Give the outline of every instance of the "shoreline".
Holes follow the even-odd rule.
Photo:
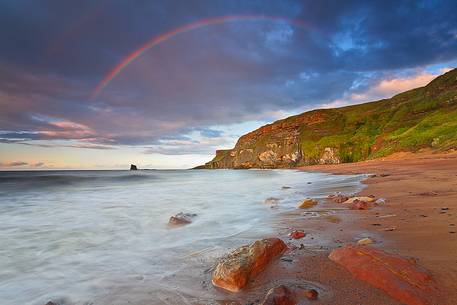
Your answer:
[[[268,289],[282,285],[295,289],[317,289],[320,297],[311,304],[327,304],[350,305],[356,304],[389,305],[403,304],[383,291],[353,277],[351,273],[328,258],[331,251],[345,245],[356,244],[357,240],[368,237],[374,240],[374,244],[369,246],[412,260],[429,272],[439,288],[438,293],[425,296],[424,300],[427,304],[452,305],[457,303],[457,233],[451,233],[457,231],[457,153],[435,154],[426,152],[421,154],[401,153],[385,158],[361,162],[332,165],[320,165],[301,167],[297,170],[335,174],[363,174],[368,176],[360,182],[366,186],[352,196],[364,196],[373,195],[377,198],[384,198],[386,202],[367,210],[351,210],[343,205],[323,199],[315,209],[299,210],[282,214],[275,225],[277,232],[275,236],[284,240],[292,249],[284,254],[278,261],[273,263],[247,286],[245,290],[235,294],[226,293],[213,287],[217,304],[228,305],[260,304]],[[325,210],[333,211],[335,216],[341,220],[336,222],[329,221],[322,215],[313,219],[302,215],[308,212],[318,212]],[[288,234],[295,230],[303,230],[306,234],[305,238],[296,240],[289,238]]]
[[[433,154],[427,152],[419,154],[399,153],[385,158],[353,163],[349,163],[333,165],[318,165],[302,167],[299,170],[325,172],[335,174],[367,174],[376,176],[369,176],[361,182],[367,186],[356,195],[364,196],[373,195],[377,198],[385,198],[387,202],[380,207],[363,211],[358,211],[357,222],[352,224],[356,230],[370,234],[381,243],[373,245],[383,250],[402,256],[414,258],[421,266],[429,270],[440,288],[443,299],[438,300],[440,305],[450,304],[457,304],[457,162],[457,153],[451,153]]]

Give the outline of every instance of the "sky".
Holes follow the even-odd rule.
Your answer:
[[[239,136],[272,121],[312,109],[338,107],[390,97],[400,92],[427,84],[430,80],[457,65],[457,1],[386,1],[192,0],[128,0],[0,0],[0,166],[0,170],[39,169],[127,169],[132,162],[142,168],[189,168],[210,161],[217,149],[233,147]]]

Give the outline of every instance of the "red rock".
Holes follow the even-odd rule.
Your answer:
[[[307,299],[312,300],[316,300],[318,297],[318,292],[314,289],[308,289],[305,291],[305,295]]]
[[[327,198],[332,201],[336,203],[342,203],[348,200],[349,198],[349,197],[339,194],[335,195],[329,195]]]
[[[365,210],[369,209],[369,205],[366,201],[358,200],[357,199],[353,201],[351,205],[351,209],[356,210]]]
[[[254,277],[266,268],[269,263],[275,258],[282,254],[287,248],[286,244],[279,238],[267,238],[269,239],[258,240],[251,244],[243,246],[233,251],[226,257],[220,260],[213,273],[212,280],[213,285],[234,292],[239,291],[248,284],[249,280]]]
[[[306,236],[306,232],[305,234],[304,232],[300,230],[296,230],[292,232],[288,235],[292,238],[295,239],[300,239]]]
[[[294,294],[290,289],[283,285],[280,285],[280,286],[270,289],[265,298],[261,304],[264,305],[294,305],[298,303],[295,300]]]
[[[368,246],[361,246],[349,245],[344,247],[333,250],[329,256],[330,259],[346,268],[357,279],[368,282],[371,285],[384,291],[393,298],[398,300],[408,305],[430,305],[426,300],[431,295],[437,293],[437,286],[427,271],[419,266],[414,260],[408,259]]]

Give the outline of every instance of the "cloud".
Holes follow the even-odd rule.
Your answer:
[[[145,147],[147,152],[164,153],[204,153],[231,142],[223,132],[210,126],[226,126],[247,121],[265,122],[296,111],[320,106],[331,107],[362,102],[389,96],[425,83],[435,76],[423,68],[438,63],[457,63],[455,1],[419,2],[397,1],[347,1],[334,3],[307,1],[147,1],[134,5],[125,1],[79,1],[69,10],[65,1],[46,1],[35,2],[11,1],[0,9],[0,34],[7,41],[18,42],[1,45],[0,54],[0,143],[16,143],[53,148],[62,145],[84,149],[112,149],[122,145]],[[90,93],[100,80],[127,55],[153,37],[198,20],[218,16],[252,14],[278,16],[300,20],[310,26],[303,28],[282,22],[260,21],[243,21],[212,26],[181,34],[150,50],[131,64],[95,99],[90,99]]]
[[[20,167],[28,165],[28,162],[20,161],[13,161],[9,162],[5,162],[7,163],[0,162],[0,166],[5,167]]]
[[[321,108],[333,108],[379,100],[385,98],[389,98],[397,94],[426,85],[439,75],[451,70],[451,68],[441,68],[435,73],[428,72],[423,69],[416,69],[410,72],[406,75],[401,75],[401,73],[386,75],[372,83],[369,87],[362,90],[349,91],[342,98],[320,105]]]

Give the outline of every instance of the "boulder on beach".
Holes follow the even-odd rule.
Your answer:
[[[291,290],[287,287],[283,285],[280,285],[280,286],[270,289],[267,294],[261,305],[295,305],[297,304],[293,291]]]
[[[358,246],[359,245],[365,245],[372,244],[373,242],[373,240],[369,238],[363,238],[357,241]]]
[[[351,204],[355,201],[357,200],[367,202],[373,202],[377,199],[376,198],[369,196],[354,196],[356,197],[352,197],[343,202],[345,204]]]
[[[194,214],[181,212],[177,214],[170,217],[169,222],[170,225],[183,225],[191,223],[193,218],[198,215]]]
[[[268,264],[274,259],[282,254],[287,248],[286,244],[279,238],[268,238],[266,239],[258,240],[251,244],[243,246],[233,251],[219,261],[212,275],[212,281],[213,285],[229,291],[235,292],[239,291],[248,284],[249,280],[253,278],[267,267]]]
[[[300,230],[296,230],[292,232],[288,235],[292,238],[295,239],[300,239],[306,236],[306,233],[304,231]]]
[[[326,198],[336,203],[342,203],[348,200],[350,198],[346,196],[341,194],[337,194],[335,195],[330,195]]]
[[[130,170],[138,170],[137,166],[133,164],[130,165]]]
[[[306,198],[302,203],[298,205],[298,208],[303,209],[305,209],[313,207],[319,203],[316,200],[308,198]]]
[[[351,209],[354,210],[365,210],[369,209],[369,205],[366,201],[358,200],[354,200],[351,204]]]
[[[403,303],[410,305],[432,305],[426,301],[429,297],[437,293],[437,286],[432,278],[426,270],[417,265],[415,260],[388,253],[371,246],[349,245],[344,247],[333,250],[329,256],[330,259],[345,268],[356,278],[366,282],[379,289],[384,291],[393,298]]]

